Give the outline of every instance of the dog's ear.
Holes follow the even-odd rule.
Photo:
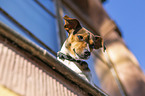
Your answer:
[[[103,48],[104,53],[106,49],[106,48],[104,44],[104,40],[99,36],[95,35],[95,41],[94,39],[95,44],[94,48],[97,49],[104,47]]]
[[[66,14],[64,17],[65,23],[64,27],[66,31],[70,34],[70,33],[75,32],[74,34],[78,32],[74,31],[81,28],[81,26],[78,20],[77,19],[69,18]]]

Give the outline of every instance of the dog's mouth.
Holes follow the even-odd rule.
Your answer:
[[[85,55],[82,56],[78,54],[75,50],[76,49],[73,49],[74,53],[78,56],[78,59],[87,59],[91,56]]]

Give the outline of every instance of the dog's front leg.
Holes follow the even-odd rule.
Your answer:
[[[93,81],[92,75],[87,63],[84,61],[77,61],[77,65],[82,72],[87,78],[90,83],[94,86],[95,85]]]

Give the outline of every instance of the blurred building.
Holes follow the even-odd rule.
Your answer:
[[[112,96],[120,96],[122,95],[137,96],[136,94],[140,94],[138,96],[144,96],[144,77],[138,65],[137,61],[133,55],[126,47],[122,39],[121,34],[115,23],[112,21],[102,7],[101,3],[106,0],[22,0],[1,0],[0,3],[0,95],[5,96],[70,96],[102,96],[106,95],[106,93]],[[93,87],[76,74],[62,64],[56,60],[56,53],[60,48],[67,36],[67,35],[63,27],[63,16],[66,14],[71,17],[79,19],[83,26],[89,30],[96,35],[101,35],[105,39],[105,43],[107,47],[107,53],[102,53],[101,50],[95,51],[94,50],[93,55],[89,61],[88,59],[89,67],[91,68],[95,83],[101,88],[95,88]],[[122,56],[127,57],[121,63],[117,61]],[[134,74],[129,72],[133,72],[128,69],[134,70]],[[123,52],[129,55],[122,55]],[[128,72],[122,70],[124,69],[128,70]],[[128,78],[133,78],[133,80],[129,80]],[[116,51],[119,49],[120,53]],[[128,75],[124,75],[128,73]],[[127,86],[131,86],[131,88]],[[104,91],[100,90],[103,89]]]

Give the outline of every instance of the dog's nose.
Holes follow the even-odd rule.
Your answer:
[[[85,56],[90,56],[90,52],[87,50],[85,50],[84,53]]]

